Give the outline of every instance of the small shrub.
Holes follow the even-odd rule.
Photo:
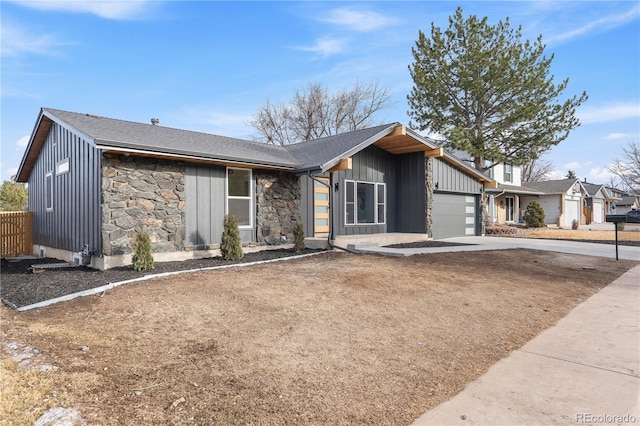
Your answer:
[[[294,239],[294,243],[293,252],[300,252],[305,249],[304,237],[305,239],[304,233],[304,229],[302,224],[300,221],[296,221],[293,231]]]
[[[151,243],[149,235],[146,231],[142,231],[137,234],[133,247],[132,263],[135,271],[146,271],[154,269],[154,261],[151,248]]]
[[[237,218],[235,216],[227,214],[224,218],[223,232],[220,247],[221,255],[224,260],[240,260],[244,257],[241,241]]]
[[[537,228],[545,226],[545,214],[543,209],[541,205],[536,201],[531,201],[527,206],[523,218],[525,225],[529,228]]]

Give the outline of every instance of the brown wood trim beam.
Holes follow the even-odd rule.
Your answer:
[[[344,159],[340,159],[339,163],[333,167],[328,170],[329,173],[338,172],[336,171],[345,170],[351,170],[352,168],[352,158],[342,158]]]

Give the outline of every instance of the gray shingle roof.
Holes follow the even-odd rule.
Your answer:
[[[205,160],[227,163],[231,162],[270,168],[283,168],[298,172],[324,172],[337,164],[340,159],[350,157],[393,132],[401,124],[397,123],[386,124],[287,146],[278,146],[228,137],[103,117],[48,108],[43,108],[19,170],[19,175],[25,182],[42,146],[42,139],[49,128],[42,122],[54,120],[83,135],[101,149],[119,150]],[[444,159],[483,181],[492,180],[445,151]],[[436,144],[407,128],[405,134],[430,148],[436,148]]]
[[[617,205],[622,206],[633,206],[635,202],[636,203],[637,203],[640,197],[633,196],[623,195],[621,201],[616,203]]]
[[[200,157],[210,159],[249,163],[280,167],[295,168],[299,166],[299,161],[283,147],[222,136],[127,121],[46,108],[44,110],[93,139],[98,146],[105,147],[135,149],[159,153]]]
[[[348,132],[337,135],[291,145],[287,146],[287,150],[299,160],[301,164],[298,170],[309,170],[321,167],[331,161],[338,159],[342,156],[349,156],[349,151],[359,147],[363,144],[366,145],[372,138],[376,140],[393,130],[399,123],[381,125],[365,129]]]
[[[526,187],[542,192],[546,194],[560,194],[565,193],[579,180],[576,178],[570,178],[572,179],[555,180],[536,182],[522,182],[522,186]]]
[[[598,192],[600,190],[603,188],[603,185],[593,184],[585,182],[582,182],[582,186],[586,189],[588,197],[594,197]],[[602,195],[603,197],[608,196],[606,195],[603,190]]]

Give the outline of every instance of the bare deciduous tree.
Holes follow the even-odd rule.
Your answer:
[[[621,189],[631,193],[640,194],[640,143],[637,141],[630,141],[627,146],[622,149],[622,159],[616,159],[614,163],[606,169],[615,176],[621,185]]]
[[[549,161],[536,159],[528,162],[522,165],[521,169],[522,177],[522,182],[539,182],[549,180],[549,177],[554,168],[553,163]]]
[[[371,125],[375,114],[391,105],[389,92],[377,82],[366,84],[357,83],[353,89],[344,89],[336,93],[329,93],[326,87],[316,83],[310,83],[303,91],[297,90],[289,104],[274,104],[267,100],[266,104],[261,107],[250,124],[259,133],[254,139],[273,144],[285,145],[334,135],[340,133],[365,128]]]

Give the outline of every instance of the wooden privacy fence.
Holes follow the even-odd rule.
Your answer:
[[[32,253],[32,212],[0,212],[0,233],[1,257],[8,257]]]

